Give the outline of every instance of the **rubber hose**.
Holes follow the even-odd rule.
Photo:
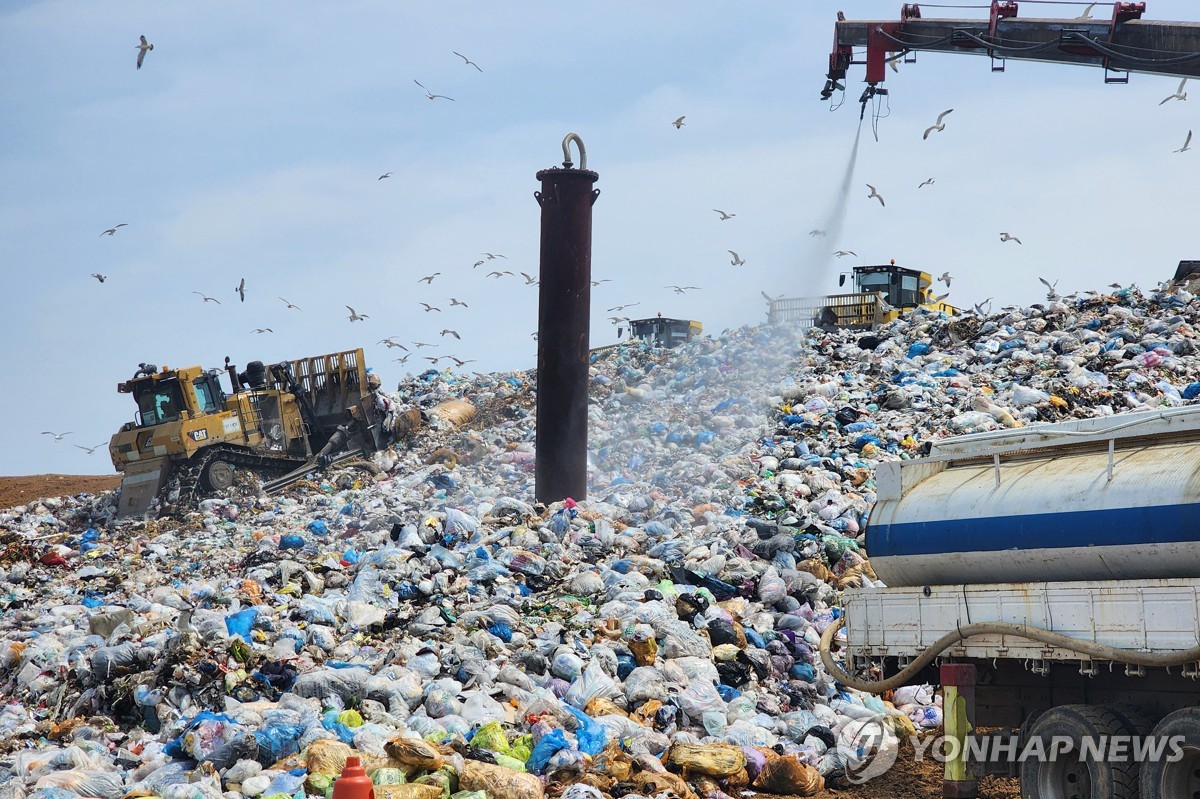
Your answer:
[[[880,681],[859,680],[841,669],[833,659],[830,649],[834,635],[845,625],[845,616],[833,621],[826,629],[820,640],[820,655],[827,672],[840,682],[854,689],[874,693],[879,693],[901,687],[945,651],[960,641],[983,635],[1010,635],[1087,655],[1092,658],[1154,668],[1162,668],[1200,661],[1200,645],[1179,653],[1155,654],[1117,648],[1081,639],[1072,638],[1050,630],[1011,623],[989,622],[968,624],[942,636],[913,661],[893,677]]]

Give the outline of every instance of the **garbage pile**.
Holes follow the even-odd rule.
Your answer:
[[[1200,394],[1200,365],[1193,346],[1196,298],[1182,289],[1147,293],[1131,288],[1007,311],[990,317],[913,314],[869,334],[749,326],[667,351],[629,344],[595,353],[591,374],[589,495],[543,507],[532,496],[534,381],[525,373],[466,376],[432,371],[405,380],[388,399],[399,407],[424,408],[462,396],[479,410],[467,425],[432,425],[375,459],[380,475],[335,470],[266,497],[248,480],[178,516],[117,523],[111,494],[48,500],[0,512],[0,791],[1,799],[327,797],[350,756],[359,758],[378,795],[405,799],[538,799],[547,793],[585,799],[673,795],[682,799],[725,799],[742,791],[809,796],[842,783],[863,724],[880,720],[897,733],[940,726],[940,698],[928,685],[903,689],[885,700],[843,688],[826,674],[817,651],[821,633],[838,615],[841,590],[877,584],[861,536],[874,496],[874,466],[883,460],[919,457],[925,442],[946,435],[1185,403]]]

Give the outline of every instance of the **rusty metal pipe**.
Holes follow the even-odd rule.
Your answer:
[[[542,503],[553,503],[569,497],[579,500],[586,498],[592,206],[600,192],[592,187],[599,175],[585,168],[573,169],[568,145],[574,140],[579,150],[581,166],[587,166],[583,141],[572,132],[563,139],[564,168],[549,168],[535,173],[542,188],[534,193],[541,210],[538,332],[535,497]]]

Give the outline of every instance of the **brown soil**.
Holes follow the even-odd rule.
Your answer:
[[[121,475],[76,475],[44,474],[41,475],[0,477],[0,509],[26,504],[35,499],[54,497],[69,496],[81,493],[92,493],[115,489],[120,485]]]

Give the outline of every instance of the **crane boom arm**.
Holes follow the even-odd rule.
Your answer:
[[[900,21],[850,21],[839,13],[825,96],[832,86],[845,79],[848,66],[866,63],[866,82],[874,86],[884,81],[887,62],[895,52],[924,51],[984,54],[992,57],[994,71],[1002,71],[1005,58],[1104,67],[1106,82],[1125,83],[1130,72],[1200,78],[1200,23],[1142,20],[1146,3],[1115,2],[1111,19],[1078,18],[1074,19],[1018,18],[1018,3],[992,0],[989,19],[944,19],[922,18],[920,4],[904,4]],[[853,48],[866,48],[866,61],[855,61],[853,52]]]

